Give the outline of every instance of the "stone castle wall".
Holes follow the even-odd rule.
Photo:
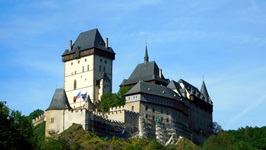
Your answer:
[[[70,110],[50,110],[46,111],[46,131],[45,136],[48,137],[52,135],[50,134],[58,134],[62,132],[71,126],[74,123],[83,125],[82,126],[84,130],[85,128],[86,114],[87,110],[85,109],[72,109]]]
[[[39,124],[44,122],[45,120],[45,113],[43,113],[43,114],[32,120],[33,127],[34,126],[35,126]]]

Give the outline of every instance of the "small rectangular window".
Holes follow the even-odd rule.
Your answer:
[[[99,71],[101,71],[101,65],[99,65]]]
[[[84,66],[82,66],[82,72],[84,72]]]
[[[134,111],[134,106],[132,106],[132,111]]]
[[[89,71],[89,65],[87,65],[87,71]]]
[[[51,118],[51,124],[55,123],[54,122],[54,118]]]

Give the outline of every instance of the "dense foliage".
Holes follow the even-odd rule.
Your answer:
[[[100,105],[99,103],[98,110],[104,111],[102,112],[106,112],[110,109],[108,108],[114,107],[121,106],[125,105],[125,98],[124,94],[128,92],[130,89],[130,87],[126,86],[122,86],[117,93],[107,93],[102,95]]]
[[[126,150],[151,150],[155,149],[170,150],[177,150],[181,149],[194,150],[250,150],[266,149],[266,127],[247,127],[236,130],[223,131],[218,123],[214,123],[215,134],[208,138],[203,145],[196,145],[184,137],[175,144],[165,146],[152,139],[140,138],[137,137],[126,140],[115,137],[109,139],[101,138],[84,130],[81,125],[74,124],[62,133],[52,138],[45,138],[45,122],[33,127],[31,123],[31,117],[40,115],[43,111],[37,109],[28,116],[21,115],[21,112],[15,110],[11,110],[7,107],[6,102],[0,102],[0,149],[40,149],[44,150],[55,149],[60,150],[69,149],[73,150],[80,149],[88,149],[95,150],[93,149]]]
[[[29,117],[28,115],[29,119],[31,119],[31,120],[36,118],[45,113],[43,112],[45,111],[38,109],[37,109],[30,113]]]
[[[266,149],[266,126],[265,126],[261,128],[255,127],[255,128],[247,126],[244,128],[240,128],[237,130],[231,130],[227,131],[228,135],[234,144],[235,148],[236,149],[243,150],[262,149]]]
[[[203,149],[213,149],[220,150],[218,149],[225,150],[223,149],[231,150],[229,149],[238,150],[251,150],[266,149],[266,127],[258,128],[259,127],[252,128],[254,127],[248,127],[248,126],[244,128],[240,128],[237,130],[222,131],[217,134],[210,137],[208,139],[203,145]]]
[[[35,142],[36,144],[36,140],[34,137],[31,121],[28,117],[24,116],[21,115],[21,112],[15,110],[11,110],[6,106],[6,102],[0,102],[0,149],[33,149],[36,147]]]

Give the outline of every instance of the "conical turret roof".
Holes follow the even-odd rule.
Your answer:
[[[69,104],[65,91],[63,88],[59,88],[55,90],[53,97],[49,106],[47,109],[48,110],[59,110],[72,109]]]
[[[201,92],[206,99],[207,100],[209,100],[209,96],[204,80],[201,87]]]

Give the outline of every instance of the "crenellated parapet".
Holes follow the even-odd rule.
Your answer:
[[[125,107],[123,106],[119,106],[117,107],[112,107],[108,110],[110,111],[108,112],[119,111],[125,110]]]
[[[124,107],[125,106],[120,106],[118,107],[114,107],[110,108],[108,112],[103,112],[96,110],[92,112],[94,115],[99,116],[103,118],[107,119],[111,121],[125,122],[125,118],[126,110]]]
[[[107,113],[99,111],[97,109],[94,111],[92,111],[92,115],[93,114],[100,117],[108,119],[106,118],[108,118]]]
[[[32,119],[32,123],[34,127],[35,126],[45,121],[45,113],[43,113],[43,114],[39,116],[34,119]]]

